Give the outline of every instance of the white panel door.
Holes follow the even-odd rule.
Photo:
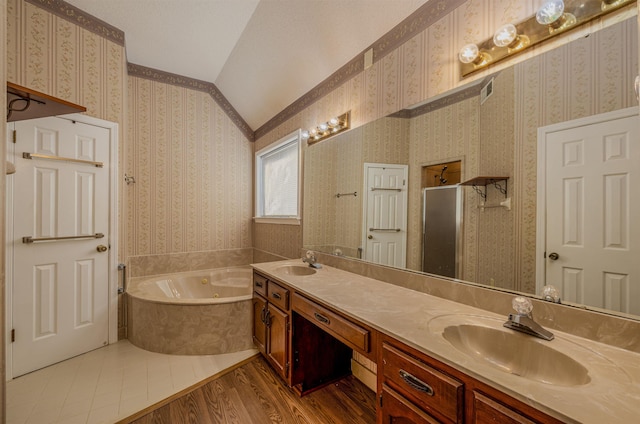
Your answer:
[[[13,215],[14,219],[14,260],[12,320],[16,340],[12,343],[13,377],[18,376],[108,344],[108,277],[109,191],[109,130],[102,128],[58,118],[45,118],[16,122],[17,143],[14,147],[17,172],[14,177]],[[103,167],[81,162],[55,160],[51,158],[23,158],[24,152],[56,158],[66,158],[104,163]],[[87,237],[58,240],[38,241],[43,238],[78,237]],[[33,237],[34,242],[24,242],[23,237]],[[104,234],[104,238],[91,238],[98,233]]]
[[[560,287],[563,300],[634,314],[640,314],[640,250],[637,244],[640,239],[640,224],[637,219],[640,215],[640,144],[639,117],[633,116],[546,133],[546,238],[547,242],[546,282]]]
[[[363,254],[364,259],[371,262],[398,267],[406,268],[406,255],[407,233],[406,226],[407,216],[407,184],[408,166],[404,165],[370,164],[365,164],[365,192],[364,231],[365,239],[362,244],[365,248]]]

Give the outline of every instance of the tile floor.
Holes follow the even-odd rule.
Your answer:
[[[122,341],[17,378],[7,383],[7,424],[51,424],[55,423],[74,424],[79,423],[86,424],[113,423],[128,416],[248,358],[257,353],[255,349],[230,354],[203,356],[183,356],[154,353],[135,347],[126,340]]]

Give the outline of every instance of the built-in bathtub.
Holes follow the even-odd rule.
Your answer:
[[[239,267],[199,271],[132,279],[127,290],[128,339],[132,344],[149,351],[172,354],[201,355],[231,353],[253,348],[251,323],[252,305],[252,271],[250,267]]]

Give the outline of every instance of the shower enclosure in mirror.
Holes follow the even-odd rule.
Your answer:
[[[506,200],[504,194],[487,186],[487,198],[483,199],[470,187],[462,188],[462,228],[458,279],[533,295],[536,291],[536,267],[541,258],[536,254],[537,162],[538,128],[639,105],[632,84],[638,72],[637,18],[633,17],[493,74],[493,94],[481,104],[479,94],[487,80],[477,81],[450,94],[367,124],[307,148],[305,152],[303,246],[330,253],[337,252],[357,259],[362,241],[362,196],[353,196],[337,199],[334,194],[360,191],[363,187],[362,172],[364,162],[408,165],[408,185],[406,269],[422,272],[423,230],[421,177],[425,166],[459,160],[463,162],[462,181],[485,175],[507,176],[510,208],[479,209],[480,204],[497,205]]]

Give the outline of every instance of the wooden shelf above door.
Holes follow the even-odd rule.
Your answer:
[[[9,82],[7,82],[7,122],[68,114],[86,112],[86,107],[75,104],[43,93]]]

